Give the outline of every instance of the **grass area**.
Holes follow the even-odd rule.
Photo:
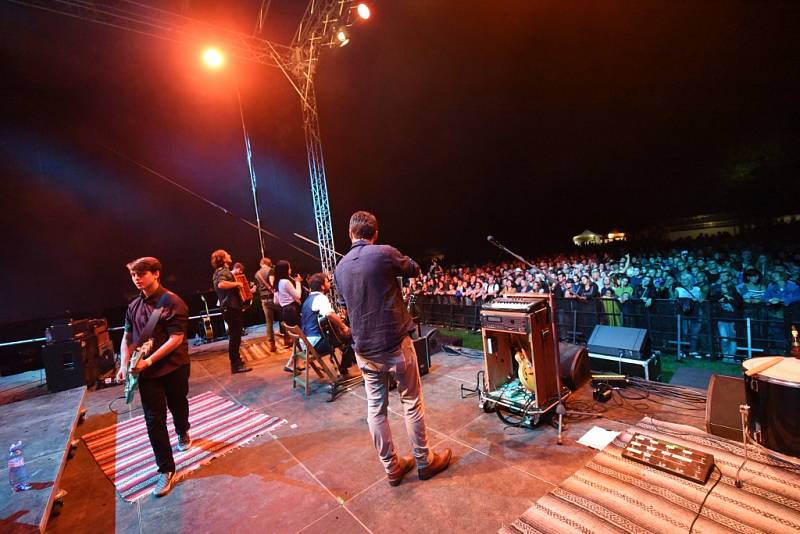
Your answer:
[[[702,369],[707,369],[717,374],[733,376],[742,376],[742,371],[741,366],[737,364],[726,363],[718,360],[700,359],[693,359],[691,358],[678,361],[671,355],[662,355],[661,361],[662,367],[662,382],[669,382],[672,377],[679,368],[684,367]]]
[[[662,355],[661,361],[662,367],[662,382],[668,382],[679,368],[683,367],[703,369],[707,369],[719,374],[734,376],[741,376],[742,370],[739,364],[726,363],[718,360],[700,359],[686,359],[678,361],[671,355]],[[456,337],[462,339],[464,348],[483,350],[481,334],[462,329],[455,329],[439,328],[443,334]]]
[[[483,345],[481,333],[472,332],[464,329],[456,329],[440,328],[439,330],[442,334],[459,338],[463,341],[463,347],[483,351]]]

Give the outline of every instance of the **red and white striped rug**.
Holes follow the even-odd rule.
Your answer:
[[[287,421],[257,412],[231,400],[218,396],[210,391],[189,399],[189,418],[193,443],[189,450],[183,452],[177,451],[177,436],[173,427],[171,413],[166,418],[177,469],[179,476],[196,469],[209,462],[214,458],[246,443],[259,435],[278,427]],[[157,468],[147,433],[143,415],[85,435],[83,439],[95,459],[125,500],[132,502],[151,492],[158,477]]]

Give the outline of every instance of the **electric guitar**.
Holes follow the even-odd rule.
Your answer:
[[[531,364],[524,352],[518,349],[515,354],[515,358],[519,365],[518,368],[518,376],[521,383],[530,391],[535,393],[536,387],[535,373]]]
[[[204,330],[205,338],[209,342],[214,340],[214,333],[212,325],[209,311],[206,299],[201,293],[201,298],[203,302],[205,307],[206,315],[202,318]]]
[[[124,385],[124,394],[126,403],[130,404],[133,400],[134,394],[138,386],[138,375],[132,372],[139,360],[147,356],[152,349],[153,341],[154,340],[150,339],[135,349],[131,357],[129,363]]]

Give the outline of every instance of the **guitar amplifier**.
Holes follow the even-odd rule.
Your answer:
[[[45,337],[48,343],[55,343],[69,341],[88,335],[89,335],[94,325],[90,325],[90,321],[86,319],[76,320],[70,320],[63,322],[57,322],[45,329]]]

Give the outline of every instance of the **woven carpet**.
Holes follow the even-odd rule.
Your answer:
[[[268,344],[265,342],[253,342],[242,346],[240,349],[240,355],[244,361],[256,361],[266,359],[276,355],[268,350]]]
[[[602,532],[665,533],[688,532],[703,499],[722,473],[720,481],[710,494],[692,532],[714,533],[731,532],[751,533],[764,532],[784,533],[800,531],[800,465],[786,462],[748,450],[749,461],[741,471],[743,488],[739,489],[734,486],[736,470],[744,459],[741,444],[711,436],[692,427],[667,423],[647,418],[622,434],[581,469],[539,500],[513,523],[500,529],[500,533],[598,533]],[[635,431],[712,454],[720,471],[714,470],[704,486],[622,458],[621,452]]]
[[[189,450],[182,452],[176,450],[177,439],[170,414],[167,423],[176,464],[178,476],[198,468],[215,458],[246,443],[257,436],[283,424],[285,420],[260,413],[211,392],[207,392],[189,399],[189,418],[193,443]],[[134,501],[152,491],[158,477],[157,468],[145,426],[144,416],[140,416],[85,435],[83,440],[99,465],[125,500]]]

